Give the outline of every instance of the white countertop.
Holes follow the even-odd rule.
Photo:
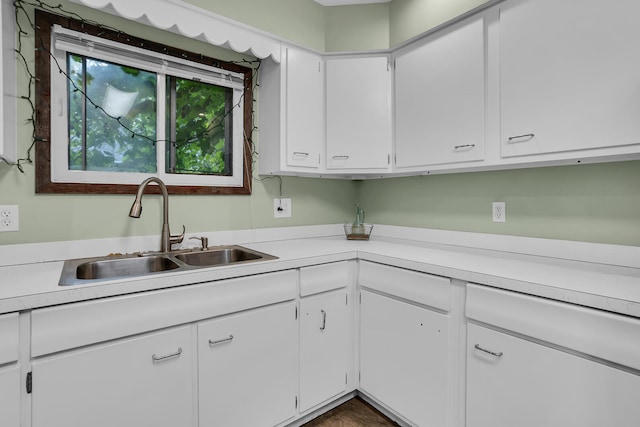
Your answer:
[[[640,318],[640,269],[579,261],[564,260],[536,255],[522,255],[508,252],[379,237],[374,236],[371,241],[348,241],[342,236],[294,239],[245,244],[244,246],[276,256],[277,260],[231,266],[207,268],[178,272],[166,272],[148,276],[97,282],[84,285],[58,286],[63,262],[46,262],[0,267],[0,313],[4,313],[73,302],[199,283],[350,259],[361,259],[515,291],[591,307]]]

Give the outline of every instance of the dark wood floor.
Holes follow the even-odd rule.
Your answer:
[[[304,427],[386,427],[399,426],[397,424],[379,412],[360,398],[356,397],[304,425]]]

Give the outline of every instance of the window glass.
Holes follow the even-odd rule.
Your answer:
[[[167,94],[169,99],[167,108],[170,142],[167,146],[167,173],[192,174],[229,175],[233,174],[231,157],[232,149],[232,115],[233,89],[202,82],[197,80],[179,78],[168,76],[167,81]]]
[[[70,79],[68,83],[69,137],[69,170],[156,173],[156,74],[138,69],[79,55],[67,54]]]

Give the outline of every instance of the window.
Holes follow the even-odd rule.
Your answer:
[[[98,193],[130,193],[150,174],[162,178],[172,193],[202,194],[250,194],[251,152],[248,139],[252,129],[252,69],[186,52],[43,12],[36,11],[37,41],[43,45],[36,53],[36,132],[37,192]]]

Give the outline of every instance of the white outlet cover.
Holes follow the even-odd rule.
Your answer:
[[[274,218],[288,218],[292,216],[292,203],[291,198],[275,198],[274,201]]]
[[[0,205],[0,232],[19,231],[19,212],[18,205]]]
[[[493,202],[492,205],[492,218],[493,222],[500,223],[505,223],[506,221],[506,203],[504,202]]]

